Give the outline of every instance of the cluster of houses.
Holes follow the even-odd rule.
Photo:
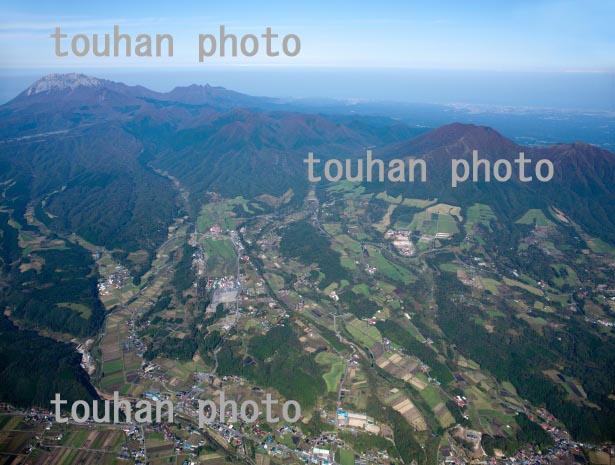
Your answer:
[[[115,272],[109,275],[105,281],[98,283],[98,291],[100,296],[108,295],[113,288],[118,289],[123,289],[125,282],[131,278],[130,273],[127,268],[120,265],[116,265],[115,268]]]
[[[393,245],[400,254],[404,256],[414,256],[416,249],[414,245],[410,239],[410,231],[404,230],[395,230],[389,229],[385,234],[385,239],[389,240],[393,240]]]

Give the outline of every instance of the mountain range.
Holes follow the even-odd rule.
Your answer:
[[[301,111],[275,99],[250,96],[218,87],[191,85],[164,93],[78,74],[53,74],[40,79],[0,108],[0,302],[11,318],[50,336],[65,332],[76,337],[92,337],[100,332],[105,314],[96,291],[97,273],[90,252],[73,240],[73,232],[127,267],[136,285],[151,267],[175,219],[184,217],[196,225],[201,209],[218,197],[248,200],[240,215],[271,214],[271,218],[301,206],[312,189],[321,201],[330,193],[328,183],[310,185],[304,160],[310,151],[323,160],[362,158],[368,148],[385,161],[409,157],[425,159],[429,171],[426,183],[362,183],[351,190],[374,194],[369,212],[374,224],[393,215],[408,217],[407,225],[434,199],[448,208],[491,210],[494,218],[465,232],[498,232],[481,238],[484,256],[496,260],[492,273],[499,278],[522,267],[538,281],[542,272],[554,280],[563,278],[554,274],[590,252],[576,242],[602,240],[605,248],[615,244],[615,155],[607,150],[581,142],[538,146],[522,146],[489,127],[455,123],[431,129],[409,126],[398,120],[382,116]],[[465,292],[455,275],[441,274],[437,255],[427,265],[437,270],[432,282],[395,283],[395,292],[413,297],[430,289],[430,297],[441,311],[435,321],[442,329],[433,331],[468,356],[478,360],[498,377],[499,368],[502,380],[511,379],[520,393],[538,403],[549,397],[544,378],[529,365],[522,373],[514,356],[509,365],[482,358],[486,353],[472,342],[480,341],[505,358],[502,341],[506,339],[512,351],[527,363],[523,318],[510,317],[512,329],[491,324],[491,332],[476,328],[483,315],[483,305],[500,305],[508,311],[506,299],[491,292],[480,303],[453,299]],[[610,335],[591,336],[580,330],[581,316],[571,311],[539,335],[532,333],[531,351],[542,355],[546,337],[553,344],[572,334],[571,343],[551,358],[541,355],[541,369],[569,352],[575,354],[570,364],[577,377],[590,385],[587,398],[603,409],[583,409],[596,427],[588,437],[607,439],[614,407],[609,386],[613,376],[603,367],[609,364]],[[549,159],[554,165],[554,178],[548,182],[469,182],[451,188],[451,159],[470,159],[474,150],[491,162],[500,159],[514,160],[521,151],[530,159]],[[518,222],[530,210],[560,215],[558,235],[566,244],[566,264],[556,263],[549,250],[539,260],[528,256],[539,248],[532,227],[539,221]],[[335,261],[339,256],[328,252],[330,244],[309,224],[300,224],[294,230],[307,239],[294,246],[292,238],[282,242],[290,250],[301,250],[327,263],[349,283],[358,278]],[[0,328],[15,340],[30,338],[42,347],[50,343],[32,332],[22,333],[2,316]],[[65,370],[77,371],[75,392],[93,391],[63,345]],[[555,408],[572,425],[581,407],[560,397]],[[563,290],[563,307],[576,307],[582,292],[570,285]],[[92,311],[83,315],[65,302],[67,292]],[[397,206],[386,204],[385,199],[400,197],[417,202]],[[460,236],[446,259],[456,260],[464,238]],[[33,259],[28,243],[38,241],[45,244]],[[456,315],[457,307],[468,309],[465,323]],[[38,401],[48,394],[41,388],[29,397]],[[350,293],[354,306],[370,300]],[[598,362],[590,364],[592,350],[603,355]],[[599,278],[608,281],[611,272],[606,265]],[[582,419],[572,432],[583,433]],[[375,238],[382,233],[368,224]],[[434,327],[426,324],[420,329],[430,332]],[[0,385],[0,394],[11,391]]]
[[[361,157],[367,147],[376,147],[375,154],[393,158],[409,156],[426,158],[429,168],[429,182],[410,186],[390,185],[384,188],[398,193],[407,188],[424,195],[469,203],[483,199],[511,218],[530,202],[557,206],[604,240],[615,241],[615,192],[612,182],[615,171],[615,156],[606,150],[580,143],[535,147],[522,147],[489,128],[464,124],[452,124],[432,130],[405,126],[397,121],[383,117],[323,115],[288,111],[273,99],[249,96],[217,87],[191,85],[165,93],[77,74],[54,74],[41,78],[0,109],[0,124],[2,180],[18,177],[28,200],[45,200],[52,224],[66,231],[74,230],[98,245],[151,251],[163,240],[165,228],[175,212],[170,181],[156,173],[152,168],[170,173],[188,189],[193,208],[203,201],[208,190],[231,196],[255,197],[264,194],[280,197],[291,188],[296,201],[302,199],[309,187],[304,159],[310,150],[323,159]],[[522,150],[530,158],[547,158],[555,164],[555,179],[548,183],[467,183],[455,189],[450,188],[450,158],[468,158],[474,149],[490,161],[499,158],[514,159]],[[382,189],[374,182],[368,189]],[[147,221],[138,218],[147,211]]]
[[[193,86],[177,88],[166,94],[157,93],[139,86],[130,86],[76,74],[46,76],[29,87],[13,100],[0,107],[3,180],[19,176],[29,198],[42,200],[51,193],[56,192],[47,202],[47,211],[58,219],[51,221],[64,230],[75,230],[93,242],[112,247],[120,241],[132,251],[140,248],[151,251],[162,239],[162,233],[174,213],[171,198],[171,182],[152,171],[152,166],[176,176],[190,190],[193,206],[202,201],[207,191],[219,191],[224,194],[254,197],[263,194],[279,196],[293,188],[297,200],[308,191],[302,160],[310,149],[338,156],[360,152],[365,146],[397,140],[416,134],[416,130],[388,121],[377,126],[367,126],[360,117],[343,124],[316,114],[305,114],[271,109],[272,99],[256,98],[211,86]],[[140,212],[148,212],[146,229],[134,227]]]

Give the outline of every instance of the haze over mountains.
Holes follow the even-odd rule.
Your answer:
[[[171,183],[146,165],[151,164],[180,178],[192,194],[192,201],[200,201],[208,189],[227,194],[253,196],[268,194],[280,196],[293,187],[298,200],[308,188],[301,161],[309,149],[338,156],[359,153],[364,146],[395,138],[411,136],[415,130],[394,124],[371,128],[368,135],[320,116],[253,108],[256,102],[270,108],[269,99],[258,99],[219,88],[193,86],[174,90],[168,94],[159,94],[140,87],[133,87],[78,75],[50,75],[36,83],[0,109],[2,128],[0,135],[5,141],[2,159],[6,178],[22,175],[32,199],[63,189],[48,202],[48,210],[62,220],[58,227],[77,230],[96,243],[110,245],[119,237],[126,243],[150,250],[160,232],[173,214],[168,195],[172,195]],[[132,217],[149,212],[148,231],[131,230],[125,217],[119,213],[116,219],[99,213],[120,208]]]
[[[165,229],[175,211],[171,182],[151,169],[165,170],[187,187],[192,207],[202,202],[207,191],[250,198],[265,194],[279,197],[292,188],[295,201],[300,201],[309,187],[304,159],[310,150],[322,159],[362,157],[366,147],[374,147],[384,158],[423,157],[429,162],[428,182],[424,184],[381,186],[374,182],[369,188],[408,192],[468,203],[483,199],[511,218],[530,203],[557,206],[598,236],[611,241],[615,240],[615,194],[612,180],[615,173],[615,156],[610,152],[582,143],[553,145],[548,147],[522,147],[489,128],[454,123],[415,137],[427,129],[408,126],[391,118],[294,112],[273,99],[252,97],[218,87],[202,86],[177,87],[167,94],[77,74],[44,76],[0,109],[0,125],[2,179],[19,178],[27,200],[48,198],[46,204],[53,226],[65,231],[76,231],[96,244],[152,251],[163,239]],[[523,150],[529,158],[548,158],[555,163],[555,179],[549,183],[466,184],[456,189],[450,189],[450,159],[468,157],[475,148],[481,156],[492,160],[503,157],[512,160]]]
[[[285,309],[284,322],[309,317],[325,344],[349,354],[366,349],[363,372],[373,391],[367,409],[377,416],[386,410],[391,380],[373,371],[368,355],[391,350],[378,341],[389,340],[432,368],[423,381],[442,400],[420,405],[422,393],[406,391],[430,424],[416,436],[403,417],[380,418],[409,440],[406,457],[456,423],[465,423],[453,396],[481,392],[481,384],[467,381],[468,359],[494,387],[482,411],[468,412],[476,429],[488,422],[493,441],[510,441],[511,450],[526,443],[518,437],[503,439],[502,412],[521,429],[501,391],[513,396],[530,412],[545,406],[575,437],[598,441],[611,440],[615,415],[613,357],[611,289],[615,238],[615,154],[584,142],[524,147],[490,127],[456,122],[433,128],[417,127],[400,118],[319,107],[245,95],[219,87],[191,85],[163,93],[78,74],[55,74],[41,78],[0,109],[0,314],[1,358],[3,373],[15,372],[24,388],[16,392],[8,382],[0,383],[0,397],[20,405],[45,404],[52,391],[90,398],[97,396],[72,348],[56,341],[111,335],[109,328],[120,328],[126,343],[113,339],[98,346],[106,358],[94,373],[93,385],[142,389],[144,360],[191,360],[197,353],[207,365],[220,343],[219,375],[242,376],[287,395],[303,395],[281,380],[300,363],[310,408],[320,399],[335,404],[335,386],[323,393],[322,366],[304,353],[293,322],[270,334],[269,304],[261,314],[264,332],[244,326],[247,345],[224,336],[224,308],[206,316],[209,283],[222,277],[269,284],[266,296]],[[426,160],[427,182],[310,184],[304,160],[311,151],[319,159],[364,159],[368,148],[384,161],[412,157]],[[470,159],[475,149],[484,160],[515,160],[521,151],[533,163],[525,168],[530,175],[538,159],[549,159],[555,167],[551,182],[519,182],[516,172],[509,182],[466,182],[451,188],[451,159]],[[13,344],[41,347],[47,357],[21,359]],[[117,297],[102,293],[100,285],[124,279]],[[369,320],[377,339],[351,329]],[[308,315],[294,303],[305,300],[322,312]],[[281,361],[278,341],[297,340]],[[579,394],[570,395],[556,379],[572,383]],[[337,338],[341,318],[346,332]],[[298,300],[285,307],[289,295]],[[244,364],[248,354],[256,365]],[[502,391],[497,383],[512,383]],[[56,355],[60,364],[47,363]]]

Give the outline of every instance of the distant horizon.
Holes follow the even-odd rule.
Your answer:
[[[251,95],[284,99],[328,99],[341,101],[384,102],[408,104],[467,105],[519,108],[549,109],[565,111],[586,111],[609,112],[615,111],[615,72],[518,72],[506,71],[415,69],[401,68],[373,69],[357,67],[236,66],[185,67],[81,67],[27,68],[0,68],[0,105],[10,101],[34,82],[45,75],[56,73],[78,73],[132,85],[141,85],[158,92],[167,92],[179,86],[208,84]]]
[[[481,0],[456,1],[446,0],[430,4],[384,0],[377,3],[317,0],[291,3],[275,0],[258,4],[244,0],[239,0],[230,5],[192,1],[157,4],[111,0],[101,3],[85,3],[74,0],[60,0],[48,5],[35,0],[2,1],[3,19],[0,23],[0,102],[7,102],[36,79],[51,72],[77,72],[131,84],[139,84],[161,92],[183,85],[208,83],[251,95],[277,98],[359,100],[412,103],[485,105],[595,111],[615,111],[615,34],[612,27],[615,4],[597,0],[559,2],[551,0],[488,2]],[[171,36],[173,52],[141,56],[133,49],[140,36]],[[233,53],[233,42],[221,39],[233,35],[238,42],[251,35],[258,44],[258,54]],[[221,45],[203,60],[200,36],[209,35]],[[283,38],[291,35],[300,40],[300,51],[295,55],[284,54]],[[279,53],[270,55],[263,33],[270,29],[277,36],[272,45]],[[73,53],[73,38],[93,45],[82,55]],[[94,44],[104,49],[105,36],[113,45],[114,53],[94,55]],[[122,52],[115,52],[115,38],[123,34]]]

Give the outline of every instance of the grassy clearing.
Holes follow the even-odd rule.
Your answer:
[[[356,285],[351,289],[357,294],[362,294],[366,296],[370,296],[370,292],[369,288],[366,284],[362,283],[357,285]]]
[[[342,230],[341,225],[340,223],[324,223],[323,227],[327,233],[333,236],[336,236],[342,234]]]
[[[490,423],[494,420],[504,425],[512,425],[515,423],[514,419],[514,415],[509,415],[500,410],[490,409],[479,409],[478,412],[479,416],[487,419]]]
[[[428,386],[420,392],[421,397],[426,401],[430,408],[434,409],[433,408],[443,401],[442,400],[436,388],[432,386]]]
[[[328,373],[324,373],[323,377],[325,381],[329,392],[336,392],[341,379],[344,373],[345,369],[345,364],[342,362],[333,365]]]
[[[487,227],[491,232],[490,221],[498,218],[493,211],[489,206],[484,204],[477,203],[468,208],[466,215],[466,231],[471,231],[478,223]]]
[[[341,465],[354,465],[355,461],[353,452],[347,449],[340,449],[340,459]]]
[[[339,234],[334,239],[335,243],[339,243],[343,248],[351,252],[348,256],[356,256],[358,259],[361,255],[361,245],[355,240],[351,237],[345,234]]]
[[[361,195],[365,192],[365,187],[349,181],[344,180],[336,183],[327,188],[327,191],[331,193],[341,193],[345,197],[350,194],[353,195]]]
[[[209,276],[223,276],[235,274],[236,257],[236,253],[231,241],[227,239],[217,239],[208,237],[204,239],[203,244],[204,251],[207,256],[207,268]]]
[[[437,199],[430,200],[420,199],[407,198],[403,200],[402,204],[408,206],[425,209],[433,205],[437,202]]]
[[[454,206],[442,203],[431,206],[426,209],[427,212],[442,215],[449,215],[453,217],[460,222],[463,221],[463,217],[461,215],[461,208],[458,206]]]
[[[415,326],[411,323],[408,323],[406,330],[416,339],[422,343],[426,340],[425,339]]]
[[[118,372],[122,371],[123,369],[123,361],[122,359],[118,359],[110,362],[104,363],[103,368],[104,373],[108,375]]]
[[[587,243],[590,248],[594,253],[615,256],[615,248],[608,244],[602,240],[597,238],[593,238],[587,241]]]
[[[405,394],[401,391],[399,391],[387,397],[384,401],[386,404],[390,404],[404,395]]]
[[[405,283],[410,282],[414,282],[416,279],[414,275],[408,270],[389,261],[381,254],[380,250],[371,246],[366,246],[370,255],[368,259],[369,263],[373,266],[380,272],[391,279]]]
[[[340,381],[345,369],[345,363],[341,358],[329,352],[321,352],[315,357],[316,362],[322,365],[326,365],[330,367],[329,371],[323,374],[323,378],[327,386],[328,392],[336,392]]]
[[[551,266],[558,276],[559,277],[554,278],[554,281],[557,287],[561,289],[565,284],[572,286],[580,286],[580,281],[576,273],[570,266],[563,264],[557,264]]]
[[[543,291],[527,284],[505,277],[503,277],[503,279],[504,283],[508,286],[518,287],[527,291],[534,295],[540,296],[544,295]]]
[[[481,282],[483,286],[484,289],[489,291],[493,294],[495,295],[499,295],[499,292],[498,287],[499,287],[501,283],[491,278],[481,278]]]
[[[109,376],[105,376],[101,381],[101,387],[105,388],[119,384],[123,384],[124,382],[124,375],[123,371],[121,371],[113,374]]]
[[[443,409],[440,415],[438,415],[438,420],[441,425],[442,426],[446,428],[454,424],[455,420],[453,416],[448,409]]]
[[[553,222],[548,219],[542,210],[538,209],[530,209],[520,218],[515,222],[518,224],[522,224],[538,226],[555,226]]]
[[[343,267],[349,270],[353,271],[357,269],[357,264],[356,266],[355,261],[346,256],[342,256],[340,259],[340,262]]]
[[[519,316],[521,318],[528,322],[530,325],[535,326],[539,328],[546,325],[548,323],[547,322],[544,318],[540,317],[533,317],[529,315],[524,314]]]
[[[62,303],[57,304],[58,307],[67,308],[78,313],[82,318],[86,320],[90,318],[92,312],[90,308],[83,304],[67,302]]]
[[[333,282],[322,291],[327,295],[331,294],[331,292],[332,292],[338,288],[338,283],[334,282]]]
[[[457,224],[454,219],[451,215],[446,215],[438,214],[438,217],[436,226],[437,232],[441,233],[454,234],[458,232]]]
[[[443,271],[455,273],[459,267],[451,263],[443,263],[439,265],[439,268]]]
[[[333,237],[332,248],[341,254],[340,262],[343,267],[353,271],[357,269],[356,262],[362,257],[361,245],[348,235],[342,234],[338,234]]]
[[[492,318],[497,318],[506,316],[501,312],[496,310],[487,310],[486,313]]]
[[[439,204],[429,207],[424,211],[415,214],[412,221],[409,225],[397,222],[395,226],[396,229],[420,230],[422,235],[434,236],[438,233],[454,234],[458,232],[457,220],[462,222],[463,218],[460,213],[460,207],[453,206],[446,204]]]
[[[397,205],[401,204],[404,198],[400,195],[396,197],[389,196],[385,190],[384,192],[380,192],[376,197],[377,199],[384,200],[385,202]]]
[[[197,225],[198,231],[202,233],[206,232],[212,227],[218,224],[224,229],[235,229],[235,224],[234,220],[235,214],[232,210],[237,206],[241,206],[244,213],[249,214],[253,213],[251,208],[255,206],[241,196],[236,198],[223,200],[218,202],[203,205],[197,219]]]
[[[390,206],[389,204],[387,211],[380,222],[374,225],[375,229],[383,233],[389,228],[390,224],[390,218],[392,214],[397,206],[396,204],[391,204]]]
[[[377,343],[382,343],[382,336],[376,327],[370,325],[363,321],[356,319],[354,319],[346,323],[346,328],[353,337],[363,345],[370,348]]]

